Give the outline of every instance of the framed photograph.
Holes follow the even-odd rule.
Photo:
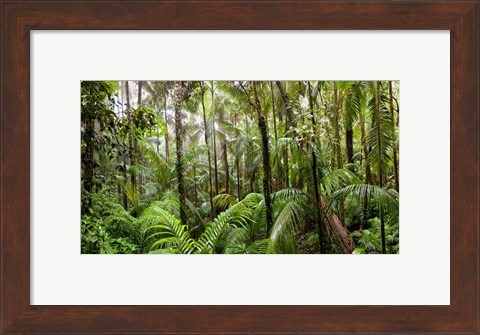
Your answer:
[[[1,327],[3,333],[360,333],[479,333],[479,267],[478,165],[479,161],[478,1],[381,2],[357,1],[346,3],[309,2],[177,1],[42,1],[30,2],[6,1],[2,2],[1,125]]]

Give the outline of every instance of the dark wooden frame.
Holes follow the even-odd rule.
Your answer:
[[[368,0],[342,2],[320,1],[46,1],[3,1],[1,5],[2,14],[1,67],[1,181],[0,185],[1,261],[1,330],[5,333],[214,333],[359,333],[434,333],[479,334],[479,57],[479,0],[372,1]],[[451,230],[451,306],[146,306],[30,306],[30,216],[29,75],[29,32],[36,29],[210,29],[219,30],[242,29],[445,29],[451,32]],[[386,278],[373,278],[372,283]]]

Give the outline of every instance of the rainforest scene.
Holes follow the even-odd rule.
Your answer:
[[[399,254],[399,81],[130,81],[81,81],[81,254]]]

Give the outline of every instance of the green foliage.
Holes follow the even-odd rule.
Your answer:
[[[81,167],[82,189],[81,244],[83,253],[219,254],[318,253],[321,244],[328,253],[378,253],[382,251],[379,217],[384,221],[386,252],[399,253],[399,195],[396,190],[398,162],[398,84],[394,83],[392,99],[385,83],[361,81],[320,81],[258,82],[236,81],[182,82],[175,95],[173,82],[143,81],[140,103],[135,98],[140,89],[140,82],[125,82],[85,81],[81,84]],[[180,219],[179,181],[183,180],[185,199],[182,203],[183,223]],[[178,171],[177,153],[182,152],[183,171]],[[175,96],[180,98],[180,114],[174,111]],[[267,224],[267,205],[270,201],[272,211]],[[174,114],[181,115],[180,124],[174,122]],[[345,243],[351,240],[354,245],[345,249]],[[261,155],[264,147],[269,154]]]
[[[153,109],[149,107],[137,106],[139,107],[131,109],[129,117],[118,121],[119,129],[119,135],[123,137],[127,137],[129,136],[141,139],[146,135],[151,135],[152,131],[156,130],[157,122],[161,121],[153,111]],[[160,126],[164,123],[162,122]]]
[[[373,200],[377,205],[380,210],[388,213],[393,216],[398,216],[399,205],[398,198],[398,193],[393,190],[386,190],[375,185],[361,184],[355,184],[353,185],[349,185],[343,188],[336,191],[332,194],[332,200],[343,199],[347,197],[353,197],[358,203],[362,203],[365,198]]]
[[[363,248],[358,247],[354,249],[352,253],[353,254],[365,254],[365,249]]]
[[[361,182],[359,178],[354,173],[347,169],[338,169],[329,172],[323,177],[322,181],[322,185],[324,185],[326,194],[330,194],[336,190],[337,190],[352,184],[360,184]]]
[[[136,186],[130,182],[129,182],[124,186],[125,192],[128,198],[133,205],[133,213],[135,216],[139,214],[139,202],[137,190]]]
[[[153,251],[157,249],[166,249],[174,253],[215,253],[218,240],[224,231],[229,227],[245,227],[249,225],[251,218],[251,210],[242,203],[235,204],[215,218],[215,220],[209,224],[198,240],[196,241],[190,236],[186,225],[182,225],[180,221],[165,210],[160,207],[160,203],[157,202],[150,205],[139,219],[143,225],[148,226],[147,231],[154,231],[147,238],[147,240],[153,239],[156,241],[150,246],[149,251]]]
[[[216,209],[221,211],[225,211],[233,205],[238,202],[237,198],[229,194],[219,194],[213,198],[213,203]]]
[[[395,132],[394,124],[389,111],[385,103],[386,97],[382,96],[380,104],[380,109],[377,114],[375,97],[372,97],[368,104],[368,109],[372,117],[372,126],[366,137],[366,143],[371,149],[368,158],[375,170],[381,169],[385,174],[387,170],[387,163],[392,160],[392,156],[391,156],[396,137]]]
[[[149,226],[146,231],[155,231],[147,237],[147,240],[154,238],[157,240],[150,246],[149,251],[152,251],[158,249],[165,249],[172,253],[180,253],[189,254],[194,252],[195,248],[195,243],[188,233],[187,226],[181,224],[180,220],[179,220],[165,210],[159,207],[158,203],[154,203],[145,210],[143,215],[139,219],[141,223]]]
[[[113,112],[114,96],[116,85],[112,82],[84,81],[81,84],[81,139],[82,191],[81,195],[82,203],[82,214],[86,213],[88,208],[91,204],[91,194],[97,187],[101,189],[101,182],[108,182],[109,175],[103,176],[98,169],[104,159],[114,158],[116,153],[117,137],[116,139],[117,129],[115,123],[115,113]]]
[[[137,253],[140,251],[140,247],[129,237],[114,237],[110,231],[110,226],[100,219],[94,219],[88,215],[83,217],[81,227],[82,234],[81,247],[82,253],[87,254],[128,254]]]
[[[356,231],[352,232],[350,236],[354,239],[359,247],[355,249],[353,253],[381,253],[381,244],[380,219],[374,218],[369,220],[369,229],[365,229],[360,231]],[[398,223],[390,223],[391,219],[387,224],[385,228],[387,244],[387,248],[389,253],[399,253],[399,236]]]
[[[197,248],[199,253],[214,253],[216,244],[220,237],[220,236],[228,226],[237,227],[245,227],[249,225],[251,219],[252,211],[241,202],[234,205],[218,215],[213,222],[208,225],[205,231],[199,239],[197,243]]]
[[[270,233],[269,237],[271,241],[267,249],[269,253],[296,253],[296,247],[294,239],[294,229],[295,225],[300,223],[305,214],[302,206],[296,202],[293,201],[286,204],[279,213]]]

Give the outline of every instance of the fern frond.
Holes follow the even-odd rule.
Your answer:
[[[388,213],[393,216],[397,216],[399,208],[399,204],[398,199],[393,195],[397,192],[388,191],[375,185],[365,184],[356,184],[352,185],[349,185],[333,193],[330,200],[336,200],[340,198],[353,197],[361,203],[366,196],[368,199],[372,199],[378,206],[381,211]]]
[[[190,236],[188,232],[187,226],[181,224],[180,220],[179,220],[165,210],[158,207],[158,203],[154,203],[147,208],[139,220],[143,223],[148,225],[147,230],[157,230],[156,232],[150,235],[147,239],[154,238],[158,236],[165,236],[155,241],[150,247],[149,252],[158,248],[163,249],[167,247],[172,247],[179,250],[182,254],[189,254],[194,252],[194,247],[195,241]]]
[[[215,250],[216,243],[225,229],[230,225],[238,227],[247,227],[251,221],[252,211],[241,202],[234,205],[225,211],[221,213],[215,218],[213,222],[209,224],[195,245],[198,253],[213,253]]]
[[[232,206],[238,202],[237,198],[229,194],[219,194],[213,198],[213,201],[215,208],[221,211],[224,211]]]

